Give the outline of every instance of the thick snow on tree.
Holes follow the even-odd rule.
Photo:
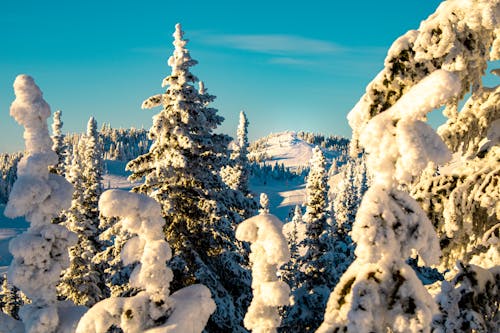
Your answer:
[[[499,284],[500,276],[500,270],[498,266],[489,269],[485,269],[475,265],[469,264],[465,265],[460,262],[457,265],[458,271],[454,275],[450,281],[443,281],[441,288],[441,293],[436,296],[441,312],[441,314],[435,318],[433,324],[434,332],[442,333],[449,332],[496,332],[500,326],[499,305],[500,307],[500,288]]]
[[[339,230],[348,233],[352,228],[352,224],[354,221],[358,203],[359,206],[354,180],[355,174],[353,160],[349,160],[340,173],[342,178],[336,185],[334,191],[333,209],[335,218],[336,226]]]
[[[112,190],[104,192],[99,201],[99,207],[102,213],[106,217],[118,216],[123,218],[123,226],[134,236],[127,241],[122,251],[122,258],[125,264],[139,262],[132,273],[130,279],[131,286],[139,290],[139,294],[129,297],[111,297],[96,304],[83,316],[78,325],[76,333],[106,333],[111,326],[120,327],[125,333],[154,332],[202,332],[210,315],[215,309],[215,304],[210,296],[210,291],[204,285],[193,285],[169,296],[173,273],[171,269],[167,267],[166,262],[171,259],[172,253],[168,244],[164,239],[162,229],[164,224],[164,220],[161,214],[161,207],[157,202],[145,195],[116,190]]]
[[[325,314],[325,320],[317,332],[331,332],[342,329],[352,332],[379,332],[389,329],[395,332],[429,332],[432,318],[437,311],[434,301],[405,260],[413,253],[417,253],[426,264],[435,264],[439,262],[440,250],[437,236],[431,223],[416,201],[397,187],[408,185],[413,176],[419,175],[428,163],[444,163],[450,154],[440,137],[423,121],[428,113],[456,97],[461,88],[458,74],[439,69],[428,76],[404,95],[392,108],[374,117],[365,127],[359,139],[367,154],[367,163],[373,177],[373,183],[364,196],[353,227],[352,238],[357,243],[356,258],[330,296]]]
[[[291,221],[287,223],[283,226],[283,233],[287,241],[290,254],[290,261],[281,268],[280,274],[282,278],[290,287],[293,292],[297,285],[300,269],[299,265],[300,249],[302,239],[299,234],[299,232],[304,226],[302,211],[301,207],[297,205],[294,209],[294,213]]]
[[[8,271],[8,279],[26,295],[33,302],[22,307],[19,314],[26,332],[35,333],[55,332],[72,325],[70,322],[76,320],[77,316],[61,317],[63,309],[77,315],[77,308],[69,308],[70,304],[57,301],[56,287],[61,271],[69,265],[68,247],[76,243],[76,236],[61,225],[51,224],[51,220],[58,215],[61,210],[69,207],[73,187],[61,176],[49,172],[49,166],[57,164],[57,156],[51,149],[52,144],[47,125],[47,119],[50,115],[50,108],[43,98],[42,93],[32,78],[26,75],[19,75],[14,82],[15,100],[11,106],[10,113],[25,129],[24,135],[27,152],[18,165],[18,178],[13,188],[4,213],[8,217],[12,218],[24,215],[30,226],[26,232],[13,239],[9,244],[9,249],[14,257]],[[7,327],[15,324],[3,322],[0,327]],[[8,320],[3,315],[1,320]]]
[[[17,178],[17,165],[23,154],[19,152],[10,154],[8,153],[4,153],[0,154],[0,203],[6,203],[14,183]]]
[[[452,269],[457,260],[474,263],[483,267],[491,267],[499,264],[500,260],[499,239],[498,232],[500,224],[500,166],[498,162],[500,155],[500,86],[495,88],[483,88],[471,96],[458,115],[439,128],[438,132],[453,153],[453,159],[446,165],[438,168],[431,166],[412,187],[412,196],[417,199],[427,213],[437,229],[440,239],[443,252],[442,267]]]
[[[52,133],[53,131],[52,139],[53,143],[52,150],[57,154],[58,158],[57,164],[51,167],[51,171],[64,177],[65,168],[64,164],[66,159],[66,155],[67,153],[65,141],[65,136],[62,132],[63,123],[61,119],[62,111],[58,110],[53,114]]]
[[[237,139],[231,143],[233,150],[231,151],[229,163],[221,168],[220,174],[222,179],[227,186],[234,191],[236,198],[236,204],[234,208],[237,214],[245,218],[255,215],[257,207],[257,204],[249,190],[250,165],[248,158],[248,149],[249,145],[248,140],[248,121],[244,112],[241,110],[239,124],[237,130]]]
[[[6,314],[15,319],[19,320],[19,309],[24,303],[19,293],[20,292],[15,286],[11,286],[8,282],[7,276],[4,276],[0,292],[0,307],[2,312]]]
[[[174,257],[171,263],[175,276],[173,290],[198,282],[207,285],[213,294],[218,308],[207,325],[207,331],[242,331],[242,320],[251,295],[249,271],[243,267],[245,260],[234,238],[234,225],[242,220],[236,212],[238,193],[230,189],[221,179],[220,172],[222,166],[228,164],[229,154],[227,146],[231,139],[227,135],[213,133],[223,120],[209,104],[216,98],[207,92],[204,86],[198,91],[194,85],[198,80],[189,70],[197,63],[190,55],[179,23],[174,33],[174,51],[168,62],[172,69],[171,74],[163,80],[163,86],[168,86],[165,93],[153,96],[143,103],[143,107],[148,108],[161,105],[162,109],[154,118],[149,134],[153,142],[149,152],[128,163],[127,169],[132,171],[131,180],[145,180],[134,191],[150,195],[160,203],[166,221],[165,232],[167,239],[174,250]]]
[[[357,144],[360,134],[364,132],[364,128],[370,119],[376,115],[387,110],[418,82],[434,71],[441,69],[455,72],[459,76],[461,84],[460,94],[450,101],[444,113],[449,116],[456,116],[458,102],[472,87],[474,92],[482,86],[482,77],[487,67],[487,61],[500,59],[500,33],[498,13],[500,4],[499,0],[449,0],[442,2],[434,14],[421,23],[418,30],[411,30],[401,37],[392,45],[384,62],[384,68],[366,88],[366,92],[348,116],[349,123],[353,131],[352,144],[354,148]],[[356,153],[357,149],[351,150]]]
[[[316,146],[313,151],[313,155],[310,164],[310,170],[307,177],[306,188],[306,211],[304,215],[304,220],[309,223],[308,234],[313,237],[318,238],[324,229],[324,223],[326,223],[326,213],[327,203],[328,185],[327,183],[328,177],[326,169],[326,160],[320,148]]]
[[[99,197],[102,192],[102,185],[101,185],[103,170],[102,152],[98,139],[97,123],[92,116],[88,121],[87,133],[81,138],[77,150],[73,152],[72,167],[66,177],[72,182],[75,188],[71,207],[64,215],[64,225],[78,235],[78,242],[70,250],[70,266],[65,270],[58,288],[59,295],[80,305],[91,306],[104,297],[104,283],[102,274],[92,260],[99,251],[99,224],[100,220],[98,206]]]
[[[245,113],[241,110],[239,118],[239,122],[237,130],[237,138],[233,150],[231,154],[231,158],[233,165],[228,166],[222,170],[225,173],[224,180],[232,189],[240,191],[245,195],[249,195],[250,191],[248,187],[249,185],[250,167],[248,157],[248,149],[249,145],[248,138],[248,120]]]
[[[328,187],[327,183],[328,177],[326,169],[326,160],[320,148],[315,146],[310,163],[310,170],[307,177],[306,190],[306,211],[303,217],[306,227],[304,239],[300,242],[299,246],[304,249],[304,253],[297,258],[297,267],[299,271],[295,273],[295,284],[291,285],[294,302],[293,306],[286,308],[283,321],[284,331],[289,332],[299,331],[304,332],[314,332],[322,321],[324,308],[330,292],[335,282],[330,276],[333,266],[330,260],[333,258],[330,252],[331,234],[327,219],[328,203],[327,205]]]
[[[278,279],[277,272],[279,267],[289,261],[290,255],[286,240],[282,233],[282,222],[274,216],[266,213],[265,212],[246,220],[239,224],[236,233],[237,239],[251,243],[251,247],[250,260],[252,268],[252,279],[253,299],[244,320],[245,327],[255,333],[270,333],[277,332],[276,328],[280,326],[280,318],[278,310],[279,307],[289,304],[290,293],[290,289],[288,285]]]
[[[269,214],[269,199],[266,193],[261,193],[260,195],[259,202],[260,206],[259,213],[262,214]]]

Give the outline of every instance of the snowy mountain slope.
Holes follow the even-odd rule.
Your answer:
[[[293,172],[297,172],[308,169],[315,145],[307,142],[299,137],[298,133],[291,131],[271,134],[256,141],[250,145],[249,154],[249,160],[268,165],[282,164],[285,168],[289,168]],[[289,215],[293,210],[296,205],[302,205],[305,200],[305,182],[302,176],[291,179],[270,179],[268,178],[263,180],[258,177],[253,176],[250,180],[250,188],[257,197],[261,193],[266,193],[270,201],[270,212],[278,217],[283,221],[290,219]],[[345,160],[346,156],[342,156],[346,152],[339,150],[322,148],[323,153],[327,161],[327,166],[329,168],[335,158],[338,163]]]

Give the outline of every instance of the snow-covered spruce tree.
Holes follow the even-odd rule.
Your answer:
[[[0,303],[2,312],[19,321],[19,310],[23,303],[21,296],[19,294],[19,290],[14,286],[9,285],[8,280],[4,275],[2,285],[0,292]]]
[[[255,333],[273,333],[277,332],[276,328],[280,326],[280,318],[278,310],[279,307],[289,304],[290,292],[290,287],[284,282],[278,280],[277,273],[279,267],[289,261],[290,255],[286,240],[282,233],[282,223],[279,219],[272,215],[263,213],[242,222],[238,227],[236,233],[237,240],[251,242],[251,247],[250,260],[252,268],[252,280],[253,299],[249,307],[244,320],[245,327]]]
[[[316,146],[313,151],[313,155],[310,162],[310,170],[307,177],[306,190],[306,211],[303,218],[306,226],[306,237],[300,244],[306,252],[297,259],[297,265],[300,271],[296,273],[296,284],[292,286],[294,301],[293,306],[287,308],[284,315],[283,326],[283,332],[314,332],[323,320],[323,312],[334,281],[329,276],[331,271],[330,238],[331,234],[327,222],[327,196],[328,192],[326,164],[326,160],[320,148]]]
[[[453,268],[457,260],[478,265],[486,268],[499,265],[500,261],[499,239],[500,221],[500,163],[498,163],[500,156],[500,85],[495,88],[483,88],[470,97],[459,114],[438,129],[440,135],[453,153],[454,158],[450,163],[438,169],[432,165],[412,187],[412,195],[422,206],[437,229],[443,251],[442,266],[449,269]]]
[[[229,189],[220,176],[221,167],[228,163],[228,144],[230,139],[227,135],[213,133],[223,120],[210,105],[215,97],[207,93],[204,88],[199,91],[193,86],[198,79],[189,71],[197,62],[190,57],[179,23],[173,35],[175,50],[168,63],[172,68],[171,74],[163,80],[163,86],[168,86],[165,93],[153,96],[143,103],[144,109],[162,105],[162,109],[154,118],[149,134],[153,142],[149,152],[130,162],[126,168],[132,172],[131,180],[144,179],[144,183],[133,190],[153,196],[162,206],[162,211],[166,221],[165,234],[174,251],[174,257],[171,264],[175,276],[173,290],[198,282],[205,284],[211,291],[218,307],[207,325],[206,331],[242,331],[242,320],[251,295],[249,271],[243,268],[244,260],[235,241],[233,225],[239,218],[232,208],[237,205],[235,192]]]
[[[81,319],[76,330],[77,333],[106,333],[111,326],[120,327],[125,333],[170,332],[182,333],[187,332],[202,332],[205,325],[210,315],[215,309],[215,304],[210,296],[210,291],[204,285],[193,285],[178,291],[170,296],[170,283],[173,277],[173,271],[166,266],[166,262],[171,259],[172,253],[168,244],[164,239],[163,232],[164,220],[161,214],[161,206],[155,201],[146,195],[127,192],[119,190],[111,190],[104,192],[99,201],[99,207],[105,217],[120,216],[123,220],[123,225],[133,236],[126,243],[122,251],[122,259],[125,264],[139,262],[130,276],[130,284],[139,290],[139,294],[129,297],[114,297],[108,298],[94,305]]]
[[[334,190],[333,207],[337,231],[340,233],[348,234],[351,230],[360,201],[358,197],[358,191],[355,182],[356,175],[355,174],[355,164],[354,159],[349,159],[347,163],[342,167],[339,177],[341,177]]]
[[[248,140],[248,121],[245,114],[242,110],[240,113],[239,124],[237,130],[237,139],[234,144],[234,148],[231,154],[232,165],[227,166],[221,171],[224,180],[229,187],[235,190],[239,190],[246,196],[250,193],[249,186],[250,167],[248,159],[248,149],[249,145]]]
[[[239,124],[237,130],[237,142],[238,144],[236,149],[234,152],[238,167],[241,171],[237,189],[247,195],[250,193],[249,187],[249,181],[250,171],[248,157],[248,149],[249,145],[248,138],[248,127],[249,123],[245,113],[241,110],[239,120]]]
[[[248,149],[249,145],[248,140],[248,121],[244,112],[241,110],[239,124],[237,130],[237,139],[231,144],[233,148],[228,165],[223,166],[220,173],[223,180],[236,195],[236,213],[244,218],[248,218],[256,214],[258,206],[249,189],[250,165],[248,158]]]
[[[24,215],[30,226],[27,231],[13,239],[9,244],[9,249],[14,257],[8,271],[8,279],[26,295],[33,303],[22,306],[19,315],[22,322],[22,326],[4,316],[0,317],[0,327],[4,328],[9,327],[14,332],[42,333],[59,331],[71,325],[78,317],[78,308],[71,307],[70,303],[58,302],[56,288],[61,271],[69,265],[68,247],[76,243],[76,236],[63,226],[50,223],[53,218],[58,215],[61,210],[69,207],[73,187],[60,175],[49,173],[49,167],[57,163],[57,156],[51,149],[52,143],[46,122],[50,114],[50,108],[43,98],[42,93],[32,78],[26,75],[19,75],[14,82],[15,100],[11,106],[10,113],[25,129],[26,154],[18,164],[18,178],[12,190],[5,212],[6,216],[12,218]],[[59,315],[61,311],[66,312],[64,316]]]
[[[292,293],[297,288],[298,275],[300,272],[299,265],[300,249],[299,229],[304,225],[302,211],[301,207],[297,205],[294,209],[292,220],[288,223],[284,225],[283,232],[287,241],[290,254],[290,261],[283,265],[280,272],[283,280],[290,286]]]
[[[129,296],[137,292],[129,283],[130,275],[136,263],[125,265],[122,260],[121,255],[122,250],[126,243],[131,238],[131,234],[123,227],[121,219],[101,217],[100,229],[104,231],[99,235],[99,239],[102,244],[102,250],[93,257],[93,262],[99,272],[102,272],[102,276],[105,286],[106,284],[104,296],[116,296],[120,297],[125,296]]]
[[[18,152],[10,154],[6,153],[0,154],[0,203],[6,203],[14,183],[17,178],[17,165],[19,161],[23,156],[23,153]]]
[[[418,31],[411,31],[396,41],[391,48],[386,59],[384,70],[370,83],[365,94],[348,117],[353,131],[353,147],[360,143],[360,136],[371,130],[372,138],[377,136],[373,134],[373,127],[387,122],[373,121],[382,117],[391,118],[383,115],[394,108],[395,104],[408,103],[410,99],[405,97],[409,91],[423,79],[435,72],[442,73],[442,70],[452,71],[457,75],[460,86],[459,93],[449,99],[440,99],[448,104],[444,114],[452,118],[457,116],[457,103],[472,86],[473,95],[479,92],[482,84],[481,79],[487,66],[487,61],[498,59],[500,55],[499,22],[499,1],[473,0],[464,1],[444,1],[434,14],[422,22]],[[357,285],[353,265],[346,274],[330,299],[326,318],[321,331],[328,331],[333,327],[345,327],[350,323],[352,331],[358,317],[355,312],[349,313],[350,322],[346,319],[349,306],[344,305],[351,299],[350,291],[355,289],[358,294],[362,291]],[[408,151],[395,170],[404,170],[403,164],[407,164],[415,167],[415,171],[407,175],[404,183],[406,187],[428,165],[429,159],[414,159]],[[369,190],[362,203],[363,213],[357,212],[361,221],[366,215],[365,210],[368,206],[365,202],[375,201],[380,203],[380,196],[371,195],[378,189],[377,185],[373,190]],[[428,138],[428,142],[437,142],[434,133],[422,123],[416,123],[420,128],[421,134]],[[394,131],[394,127],[399,127],[402,139],[407,134],[416,133],[404,129],[404,124],[399,121],[384,129]],[[375,287],[380,277],[369,271],[367,275]],[[409,303],[414,314],[417,308],[414,300]],[[395,278],[396,286],[401,287],[400,278]],[[408,110],[414,110],[421,102],[414,106],[408,105]],[[385,135],[380,146],[387,147]],[[355,253],[371,252],[362,245],[363,250]],[[361,299],[356,303],[367,309],[366,303],[360,303]],[[382,166],[383,158],[377,163],[367,163]],[[405,213],[419,211],[419,206]],[[379,216],[380,221],[386,221],[388,217]],[[424,324],[430,316],[422,316]],[[365,322],[371,322],[370,318],[365,315]],[[373,293],[374,286],[370,292],[374,296],[381,293]],[[371,171],[381,169],[370,166]],[[391,154],[389,149],[384,155]],[[447,160],[442,158],[441,164]],[[402,146],[402,152],[407,147]],[[354,264],[359,263],[359,257]],[[394,154],[399,150],[393,149]],[[340,319],[334,320],[335,315]]]
[[[75,190],[73,194],[72,206],[65,214],[64,223],[67,228],[78,235],[78,243],[70,248],[70,265],[64,272],[57,290],[61,298],[72,300],[75,304],[91,306],[102,299],[105,294],[103,274],[93,262],[93,259],[99,251],[100,245],[98,237],[100,233],[99,226],[100,220],[98,206],[98,201],[103,189],[101,184],[103,169],[102,152],[99,141],[96,120],[91,116],[87,126],[87,133],[80,140],[77,151],[73,153],[72,167],[67,176],[74,186]]]
[[[262,214],[269,214],[269,201],[268,197],[266,193],[261,193],[260,196],[259,202],[260,206],[259,213]]]
[[[400,188],[408,185],[413,177],[421,173],[429,162],[441,164],[451,158],[448,149],[433,129],[423,121],[428,113],[456,97],[461,88],[459,74],[438,69],[409,91],[391,108],[370,120],[359,137],[360,143],[367,153],[367,164],[373,176],[373,183],[366,193],[357,214],[352,233],[353,240],[357,243],[356,258],[341,279],[330,296],[325,314],[325,320],[317,331],[322,333],[339,331],[356,332],[382,332],[388,330],[395,332],[430,332],[433,315],[437,312],[436,304],[405,260],[414,252],[427,264],[438,264],[440,254],[438,238],[430,221],[416,201]]]
[[[65,168],[65,163],[67,151],[65,141],[65,136],[62,132],[63,123],[61,119],[62,111],[58,110],[53,114],[52,133],[53,131],[52,139],[53,143],[52,150],[57,154],[58,158],[57,164],[51,167],[51,172],[64,176]]]

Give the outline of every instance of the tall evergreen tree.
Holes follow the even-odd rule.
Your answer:
[[[63,123],[61,119],[62,111],[58,109],[53,115],[53,121],[52,128],[53,134],[52,139],[53,143],[52,150],[58,155],[58,160],[57,164],[51,167],[51,172],[64,176],[65,169],[64,165],[65,165],[66,156],[67,152],[65,141],[65,136],[62,132]]]
[[[58,288],[59,295],[81,305],[91,306],[103,298],[104,294],[104,286],[103,275],[92,260],[99,251],[99,216],[98,203],[99,197],[102,192],[102,176],[103,170],[102,151],[100,147],[96,120],[91,116],[87,126],[87,133],[80,140],[76,154],[74,151],[73,164],[67,178],[72,182],[75,188],[71,207],[66,214],[65,226],[78,235],[78,243],[70,249],[70,267],[65,270]]]
[[[172,69],[171,75],[164,79],[163,86],[168,86],[166,93],[153,96],[143,103],[144,109],[162,105],[163,109],[153,117],[153,125],[148,134],[153,141],[149,152],[128,163],[127,169],[132,171],[131,180],[144,179],[144,183],[133,190],[153,196],[161,205],[166,222],[165,230],[166,236],[175,253],[171,266],[175,274],[173,290],[198,282],[202,283],[209,287],[217,304],[217,309],[207,325],[207,331],[241,331],[243,315],[250,300],[250,273],[242,267],[244,261],[235,242],[233,224],[236,217],[231,207],[235,205],[234,198],[220,175],[221,167],[227,164],[228,156],[227,145],[231,139],[226,135],[213,132],[224,120],[210,104],[216,97],[207,93],[203,85],[199,92],[194,86],[198,80],[189,70],[197,63],[187,50],[180,24],[177,24],[173,36],[175,49],[168,62]]]
[[[250,192],[248,187],[250,171],[249,169],[248,152],[249,143],[248,140],[248,120],[244,111],[240,111],[239,124],[237,130],[237,146],[234,152],[234,156],[233,158],[236,162],[236,166],[239,172],[239,179],[236,188],[247,196]]]
[[[340,233],[348,234],[351,230],[360,201],[359,195],[362,191],[356,185],[356,181],[359,176],[356,171],[356,164],[354,159],[349,159],[347,163],[344,166],[339,176],[341,177],[335,189],[335,196],[333,202],[333,206],[337,230]]]
[[[233,148],[228,165],[222,167],[221,172],[221,176],[223,180],[233,192],[233,194],[229,194],[235,196],[236,206],[235,208],[237,213],[244,218],[248,218],[256,214],[257,207],[257,203],[250,193],[249,186],[250,166],[248,158],[248,121],[244,112],[240,111],[240,120],[237,131],[237,138],[233,144]]]
[[[323,311],[330,291],[333,286],[333,282],[329,275],[330,271],[327,267],[331,266],[330,239],[330,234],[327,222],[327,198],[328,190],[327,179],[326,160],[320,148],[315,146],[306,185],[306,212],[303,219],[306,224],[306,236],[301,245],[305,248],[305,254],[299,257],[297,265],[300,270],[295,279],[295,284],[292,288],[295,303],[293,307],[288,308],[283,324],[285,332],[314,332],[323,319]]]

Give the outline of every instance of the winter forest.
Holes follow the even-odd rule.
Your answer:
[[[500,0],[446,0],[417,28],[396,39],[387,53],[381,70],[346,117],[352,129],[352,138],[308,132],[279,132],[250,143],[247,135],[251,116],[241,111],[234,138],[217,130],[224,120],[213,105],[216,97],[208,91],[209,83],[194,75],[196,63],[180,23],[173,32],[173,53],[167,56],[170,75],[163,79],[160,89],[144,101],[141,108],[154,110],[151,129],[117,129],[90,116],[85,133],[64,133],[62,110],[52,111],[34,77],[22,73],[13,82],[15,97],[9,113],[24,129],[25,151],[0,154],[0,204],[12,230],[21,230],[8,243],[9,260],[0,281],[0,332],[27,333],[115,333],[316,332],[320,333],[347,332],[500,332],[500,88],[482,85],[486,75],[500,75],[500,69],[487,69],[500,61]],[[428,113],[441,111],[448,120],[436,129],[428,124]],[[287,193],[281,205],[277,194]]]

